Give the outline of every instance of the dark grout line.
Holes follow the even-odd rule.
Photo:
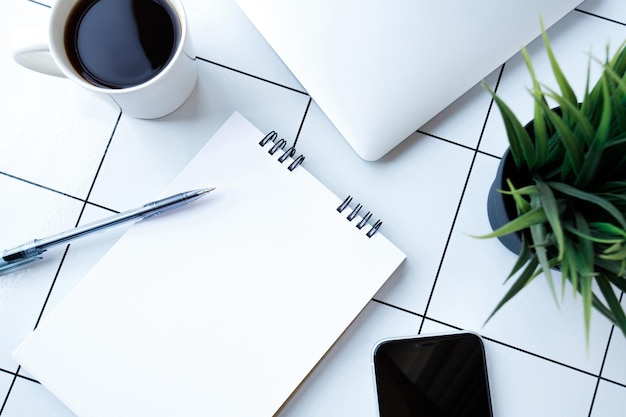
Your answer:
[[[31,3],[48,8],[51,8],[51,6],[47,4],[33,0],[26,0],[29,1]]]
[[[602,376],[606,362],[606,361],[615,329],[615,325],[612,325],[607,342],[600,368],[599,373],[596,384],[594,390],[590,407],[588,417],[591,417],[592,415],[593,408],[599,387],[601,382],[604,378]],[[619,299],[620,303],[623,301],[624,293],[622,292]]]
[[[562,366],[571,370],[576,371],[589,376],[594,377],[598,377],[598,375],[588,371],[573,366],[550,358],[521,348],[486,336],[480,336],[487,340],[497,344],[517,351],[554,364]]]
[[[87,201],[84,201],[88,206],[98,208],[109,211],[113,214],[117,214],[121,212],[120,211],[104,206],[103,205]]]
[[[397,306],[381,300],[374,298],[371,300],[379,304],[384,305],[389,307],[400,311],[406,313],[419,317],[423,319],[424,317],[422,315],[407,309]]]
[[[18,369],[15,371],[11,371],[1,368],[0,367],[0,372],[13,376],[16,376],[22,379],[35,383],[40,384],[40,382],[33,378],[23,375],[19,374],[19,372],[21,368],[22,367],[18,365]]]
[[[236,68],[231,67],[197,56],[197,59],[216,66],[247,76],[279,87],[285,89],[304,95],[308,96],[307,92],[290,87],[267,79],[239,70],[235,69]]]
[[[4,172],[0,171],[0,175],[6,176],[6,177],[14,179],[27,184],[32,185],[45,190],[50,191],[63,196],[79,201],[84,202],[84,200],[80,198],[58,190],[34,182],[11,174]]]
[[[84,204],[79,215],[75,226],[79,226],[78,225],[83,215],[90,197],[92,193],[97,180],[107,155],[115,134],[119,125],[120,119],[121,121],[122,112],[120,111],[114,125],[107,144],[104,151],[93,179],[84,201]]]
[[[65,248],[62,256],[60,260],[53,279],[50,285],[47,293],[41,308],[35,324],[33,330],[37,328],[42,318],[58,278],[66,257],[70,247],[69,243]]]
[[[484,156],[490,157],[492,158],[501,160],[502,158],[502,156],[491,154],[491,153],[479,150],[478,149],[478,154],[480,154]]]
[[[476,151],[477,149],[467,145],[459,143],[449,139],[423,131],[418,129],[416,132],[435,139],[440,140],[447,143],[472,151]]]
[[[616,385],[623,388],[626,388],[626,383],[619,382],[611,379],[600,376],[598,380],[602,381]]]
[[[478,149],[478,147],[472,147],[440,136],[420,130],[417,130],[416,132],[424,135],[459,147],[474,152],[490,157],[498,159],[501,159],[501,156],[495,155],[485,151]],[[483,130],[484,132],[484,125]]]
[[[421,333],[434,293],[441,270],[445,259],[450,241],[455,228],[455,226],[471,175],[478,154],[478,150],[494,103],[493,97],[490,102],[476,146],[459,200],[452,222],[438,267],[436,273],[435,277],[424,311],[422,321],[419,328],[419,332]],[[504,70],[506,64],[502,64],[495,87],[495,92],[498,89]]]
[[[589,409],[588,417],[592,416],[593,409],[595,402],[600,383],[602,379],[601,377],[604,367],[610,344],[613,334],[614,330],[614,326],[612,326],[610,331],[608,340],[601,364],[599,374],[597,378],[592,397],[591,402]]]
[[[293,145],[295,147],[297,143],[302,129],[307,116],[312,100],[310,96],[302,118],[298,131],[294,140]]]
[[[590,16],[603,20],[624,26],[626,26],[626,23],[616,20],[612,19],[593,13],[577,8],[576,7],[575,11]]]
[[[17,378],[17,373],[15,373],[10,384],[4,399],[1,405],[0,406],[0,416],[2,415],[10,396],[12,390],[14,385]],[[19,372],[19,365],[17,371]]]
[[[41,189],[55,193],[60,195],[80,202],[85,203],[90,206],[100,208],[114,213],[118,213],[118,211],[99,204],[86,201],[86,200],[72,195],[52,188],[17,176],[4,172],[0,171],[0,175],[34,186]]]
[[[0,368],[0,372],[1,371],[13,376],[10,384],[4,399],[0,405],[0,416],[2,415],[8,401],[13,388],[18,378],[22,379],[39,384],[41,384],[37,380],[19,374],[22,365],[18,365],[17,370],[14,372],[8,371]]]

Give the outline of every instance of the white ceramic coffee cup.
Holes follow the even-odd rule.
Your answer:
[[[97,86],[87,81],[75,71],[66,54],[64,44],[64,32],[67,19],[77,0],[57,0],[52,9],[48,28],[22,28],[13,33],[13,55],[16,62],[28,68],[44,74],[65,77],[92,92],[109,96],[119,105],[123,113],[132,117],[146,119],[158,118],[167,115],[181,106],[192,93],[197,79],[197,66],[192,44],[189,34],[186,16],[180,0],[167,0],[175,11],[180,25],[180,38],[174,54],[167,65],[151,79],[141,84],[132,87],[115,89]]]

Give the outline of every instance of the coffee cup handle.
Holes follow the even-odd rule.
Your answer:
[[[12,35],[13,58],[19,64],[29,69],[45,74],[60,77],[66,77],[56,64],[51,53],[47,39],[48,39],[47,27],[43,26],[30,26],[16,29]]]

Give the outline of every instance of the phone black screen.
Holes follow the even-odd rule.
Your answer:
[[[484,350],[481,339],[477,335],[469,333],[420,337],[382,342],[374,351],[374,365],[380,417],[492,417]]]

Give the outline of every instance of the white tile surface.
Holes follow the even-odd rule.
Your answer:
[[[483,327],[484,320],[508,287],[501,285],[515,258],[495,240],[476,240],[468,235],[489,232],[485,209],[486,193],[506,144],[500,117],[480,83],[380,161],[364,162],[352,150],[280,60],[231,0],[184,0],[198,60],[200,82],[185,106],[166,118],[150,121],[130,119],[109,103],[93,97],[63,80],[43,76],[17,66],[11,59],[9,36],[14,27],[46,23],[50,8],[27,0],[8,0],[0,4],[0,62],[3,92],[0,104],[0,249],[60,230],[142,204],[155,198],[235,109],[264,131],[275,130],[306,155],[305,167],[339,196],[351,195],[384,222],[382,230],[409,257],[284,407],[284,416],[375,416],[375,401],[370,358],[375,343],[382,338],[461,328],[474,330],[485,336],[495,416],[613,417],[622,414],[626,383],[626,337],[614,330],[609,343],[611,327],[597,312],[592,317],[590,347],[587,351],[579,301],[572,301],[570,289],[557,310],[543,279],[536,280]],[[123,229],[73,243],[62,261],[63,250],[53,252],[42,262],[0,278],[0,417],[71,416],[68,410],[22,370],[8,393],[18,367],[9,354],[33,328],[41,314],[46,315],[116,241]],[[619,0],[589,0],[548,31],[555,51],[576,91],[582,91],[589,51],[602,58],[607,41],[615,48],[626,38],[626,2]],[[530,83],[519,53],[485,78],[525,121],[532,117],[532,104],[526,89]],[[540,40],[529,46],[538,75],[550,85],[549,68]]]

